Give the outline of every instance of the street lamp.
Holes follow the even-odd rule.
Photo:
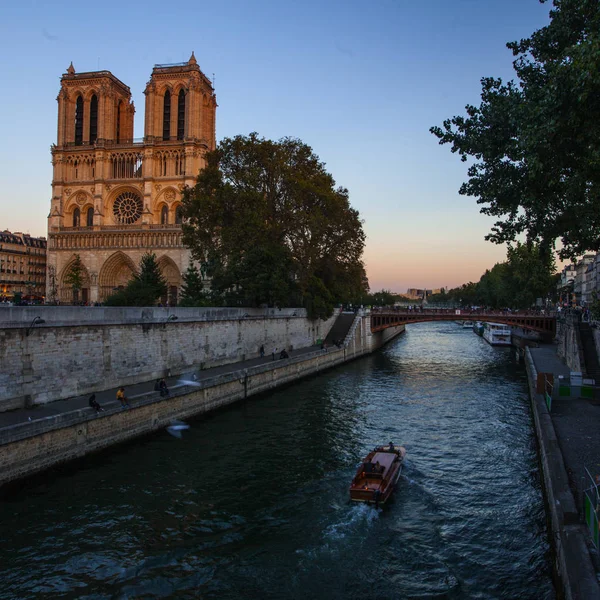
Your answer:
[[[38,316],[36,316],[32,321],[29,327],[27,328],[26,332],[26,336],[29,336],[31,332],[35,325],[44,324],[45,320]]]
[[[163,324],[163,329],[166,328],[166,324],[173,321],[178,320],[178,317],[176,315],[172,314],[166,318],[166,319]]]

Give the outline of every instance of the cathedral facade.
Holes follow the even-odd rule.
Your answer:
[[[48,302],[52,291],[59,302],[101,302],[128,282],[137,270],[144,252],[153,252],[168,283],[169,296],[162,300],[176,301],[183,275],[189,264],[191,252],[182,245],[181,194],[186,185],[193,186],[199,172],[205,165],[204,153],[215,149],[216,98],[211,81],[201,72],[193,53],[187,63],[155,65],[145,89],[145,113],[144,136],[141,140],[134,139],[134,109],[129,88],[109,71],[77,73],[72,64],[62,77],[58,103],[58,126],[57,143],[52,146],[53,177],[51,207],[48,219],[47,276]],[[81,290],[74,290],[64,281],[78,255],[83,266]]]

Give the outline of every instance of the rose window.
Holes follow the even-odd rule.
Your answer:
[[[139,220],[141,216],[143,208],[142,200],[135,192],[124,192],[117,197],[113,205],[113,214],[118,224],[132,224]]]

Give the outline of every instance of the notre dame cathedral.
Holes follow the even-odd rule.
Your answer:
[[[76,73],[72,63],[61,79],[61,88],[58,97],[58,125],[57,144],[52,146],[53,175],[51,208],[48,220],[47,274],[47,300],[53,295],[62,302],[101,302],[130,280],[145,252],[155,253],[161,270],[168,283],[170,303],[176,301],[182,278],[190,259],[190,252],[182,244],[181,192],[186,185],[193,186],[199,172],[205,165],[204,153],[215,148],[216,97],[211,82],[201,71],[193,54],[185,63],[155,65],[146,88],[144,138],[134,139],[134,109],[129,88],[109,71]],[[78,254],[84,267],[82,289],[74,291],[64,280]]]

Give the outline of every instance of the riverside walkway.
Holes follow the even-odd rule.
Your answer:
[[[22,427],[27,423],[31,423],[33,429],[41,420],[79,411],[85,411],[92,415],[95,411],[88,404],[90,393],[57,401],[27,409],[18,409],[0,413],[0,445],[10,440],[10,430],[16,425]],[[279,360],[279,349],[274,362],[271,353],[272,348],[268,348],[264,357],[260,357],[200,370],[195,370],[172,377],[165,377],[170,394],[175,395],[184,387],[198,384],[203,381],[217,377],[221,375],[242,371],[251,367],[270,364]],[[156,380],[125,386],[125,394],[131,407],[135,406],[137,401],[148,398],[151,394],[158,395],[154,388]],[[109,389],[95,393],[96,400],[105,411],[121,410],[120,404],[115,397],[119,386]],[[291,358],[322,352],[320,346],[314,345],[287,352]]]
[[[552,373],[556,383],[559,375],[566,376],[571,372],[558,356],[555,344],[528,349],[534,371],[529,368],[531,397],[549,514],[557,566],[565,589],[565,597],[586,600],[600,600],[600,562],[597,548],[593,545],[583,515],[583,490],[591,485],[585,474],[586,467],[593,476],[600,475],[600,404],[597,400],[577,397],[560,397],[555,393],[549,412],[543,395],[536,393],[536,373]]]

